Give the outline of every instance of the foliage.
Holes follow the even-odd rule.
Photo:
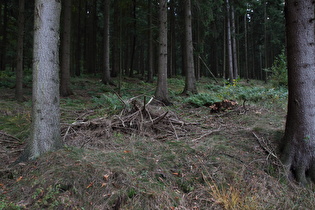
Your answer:
[[[0,87],[10,88],[14,86],[15,82],[15,75],[13,71],[9,71],[7,70],[5,71],[0,71]]]
[[[239,84],[239,81],[234,81],[232,85],[223,86],[212,84],[206,86],[210,91],[210,93],[201,93],[187,98],[184,102],[192,104],[196,106],[206,106],[212,104],[212,103],[221,101],[226,99],[231,100],[242,101],[246,101],[256,103],[263,101],[266,103],[269,101],[272,102],[279,100],[284,101],[287,97],[287,88],[278,88],[278,89],[260,86],[250,87],[252,86],[243,85]]]
[[[2,130],[22,140],[26,139],[29,135],[30,131],[31,117],[30,107],[32,106],[30,104],[26,102],[21,104],[22,103],[19,104],[13,101],[5,103],[6,102],[0,102],[0,119],[1,123],[0,124],[0,130]]]
[[[0,87],[7,88],[11,88],[15,86],[15,78],[16,76],[14,71],[10,70],[6,70],[4,71],[0,71]],[[23,73],[24,73],[23,78],[23,83],[28,86],[31,86],[32,80],[32,73],[31,69],[25,69]]]
[[[266,70],[267,71],[271,73],[270,80],[274,87],[287,87],[288,85],[287,65],[287,59],[284,50],[283,50],[281,54],[277,56],[272,67]]]
[[[191,96],[184,100],[185,103],[189,103],[198,107],[203,106],[207,106],[213,104],[215,102],[220,101],[220,99],[214,95],[209,93],[201,93]]]
[[[102,94],[99,96],[94,96],[92,97],[92,101],[95,107],[104,108],[108,111],[109,111],[113,112],[118,111],[125,107],[124,106],[123,102],[121,101],[120,100],[116,94],[110,93],[106,93],[108,94]]]

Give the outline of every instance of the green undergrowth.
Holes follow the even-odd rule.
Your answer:
[[[228,100],[233,100],[237,101],[241,104],[247,102],[265,104],[265,105],[270,104],[286,104],[287,96],[287,89],[281,87],[277,88],[273,88],[262,86],[258,86],[254,87],[246,85],[228,85],[224,86],[212,84],[204,86],[208,89],[203,92],[193,96],[188,97],[185,101],[186,102],[196,106],[204,106],[227,99]]]
[[[31,104],[28,102],[22,103],[18,103],[14,101],[0,101],[0,130],[12,135],[13,135],[17,138],[23,140],[29,136],[31,120]]]

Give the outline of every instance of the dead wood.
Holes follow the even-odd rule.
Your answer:
[[[127,134],[136,134],[141,136],[145,136],[158,139],[162,136],[166,138],[178,139],[182,137],[190,136],[190,133],[197,134],[196,129],[199,129],[194,125],[199,125],[199,123],[189,123],[182,120],[173,112],[166,107],[151,105],[152,97],[146,104],[145,100],[139,100],[139,98],[133,98],[133,100],[126,102],[126,105],[119,115],[112,116],[111,118],[98,118],[87,121],[77,121],[62,127],[62,133],[64,141],[68,144],[81,147],[85,146],[89,146],[93,147],[98,146],[105,146],[111,143],[108,141],[104,141],[112,136],[114,132],[119,132]],[[211,134],[213,132],[209,132],[201,135],[197,140]]]

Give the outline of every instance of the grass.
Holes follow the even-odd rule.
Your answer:
[[[172,78],[168,84],[172,92],[173,107],[167,108],[185,122],[195,123],[189,127],[182,127],[187,130],[184,136],[167,136],[159,139],[149,135],[127,134],[115,130],[110,136],[94,135],[95,141],[79,146],[72,145],[73,138],[68,138],[66,147],[58,151],[48,153],[33,161],[21,164],[9,169],[3,168],[0,172],[0,209],[162,209],[314,209],[315,198],[311,189],[306,189],[287,181],[278,160],[267,154],[253,134],[254,133],[277,153],[277,144],[283,133],[286,94],[284,90],[273,90],[261,83],[256,88],[240,80],[236,86],[213,85],[213,81],[204,79],[197,85],[204,100],[208,100],[208,95],[220,99],[229,99],[238,101],[240,105],[236,109],[214,114],[203,103],[191,105],[196,96],[185,98],[179,95],[183,88],[184,84],[181,78]],[[74,79],[72,83],[75,95],[61,100],[62,124],[71,123],[77,120],[87,120],[102,117],[108,118],[122,109],[122,103],[113,92],[118,90],[101,85],[96,79],[83,77]],[[30,101],[19,104],[12,99],[1,99],[0,130],[24,141],[29,138],[30,111]],[[122,99],[126,101],[131,98],[142,94],[150,97],[154,92],[154,85],[127,78],[122,85]],[[246,111],[241,107],[244,92],[249,98],[246,105]],[[90,141],[88,134],[80,131],[76,135],[85,135],[86,141]],[[8,88],[1,91],[9,92]],[[87,131],[93,134],[93,130]]]

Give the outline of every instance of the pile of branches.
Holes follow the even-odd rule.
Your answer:
[[[151,98],[147,104],[137,99],[131,100],[125,107],[119,115],[115,115],[109,119],[107,118],[98,118],[86,121],[78,121],[63,127],[62,132],[66,142],[73,140],[76,136],[80,135],[85,137],[85,141],[93,141],[93,138],[110,138],[114,131],[126,134],[134,134],[151,137],[158,139],[166,138],[170,137],[178,139],[178,138],[186,136],[193,128],[195,129],[194,123],[188,123],[181,120],[179,118],[175,113],[167,109],[163,106],[152,105],[153,98]]]
[[[112,127],[114,130],[118,130],[122,132],[131,134],[134,133],[140,134],[148,136],[156,135],[173,136],[178,137],[183,135],[189,131],[189,126],[190,124],[180,120],[178,116],[174,113],[160,106],[150,105],[152,99],[146,104],[141,104],[141,102],[137,100],[131,101],[131,108],[123,110],[121,114],[113,117],[112,123]]]

